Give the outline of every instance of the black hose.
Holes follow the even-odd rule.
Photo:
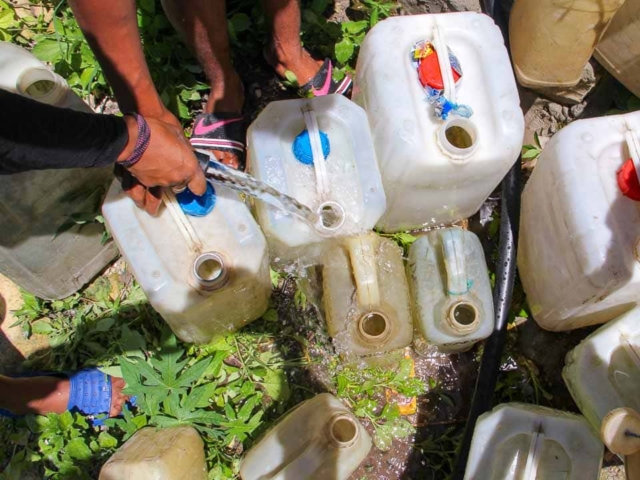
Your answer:
[[[508,319],[516,270],[516,254],[518,238],[520,203],[521,177],[520,158],[514,165],[503,180],[502,185],[501,214],[499,244],[499,258],[496,270],[496,280],[494,292],[495,324],[494,331],[485,343],[471,407],[465,428],[464,434],[459,448],[452,475],[452,480],[462,480],[465,473],[470,446],[476,423],[479,416],[491,409],[503,351],[505,345]]]
[[[499,245],[499,257],[496,269],[496,280],[494,292],[495,327],[491,336],[486,340],[479,370],[471,407],[452,473],[451,480],[463,480],[466,470],[471,442],[478,417],[491,409],[502,356],[506,340],[507,326],[516,271],[516,264],[520,210],[521,180],[521,159],[520,157],[502,181],[501,214]],[[483,0],[483,11],[492,17],[502,31],[508,50],[508,7],[504,0]]]

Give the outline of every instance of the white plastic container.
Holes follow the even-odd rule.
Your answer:
[[[524,191],[522,201],[518,268],[533,316],[541,327],[553,331],[562,331],[605,322],[632,308],[640,299],[640,204],[623,195],[618,185],[616,173],[631,155],[630,145],[640,142],[640,112],[576,121],[559,131],[546,146]]]
[[[576,403],[585,417],[594,428],[599,430],[603,419],[611,410],[624,407],[640,410],[640,307],[637,307],[603,326],[584,340],[567,355],[566,364],[563,370],[563,379]]]
[[[509,59],[500,30],[488,16],[470,12],[430,15],[415,15],[390,18],[378,23],[367,35],[361,47],[357,64],[353,98],[367,112],[387,199],[387,211],[377,226],[385,231],[399,231],[419,228],[426,225],[448,224],[474,214],[518,158],[524,134],[524,122],[516,86]],[[469,119],[450,114],[445,122],[435,115],[433,106],[428,101],[412,61],[411,50],[417,42],[426,40],[435,42],[439,38],[457,58],[463,73],[462,78],[448,94],[456,103],[466,105],[474,111]],[[449,67],[439,71],[452,71]]]
[[[71,90],[65,80],[42,63],[28,51],[17,45],[7,42],[0,42],[0,88],[51,105],[82,111],[91,112],[91,108]]]
[[[355,235],[372,229],[386,208],[385,196],[377,165],[372,141],[365,114],[362,109],[341,95],[329,95],[310,99],[289,100],[270,103],[252,124],[247,135],[249,151],[249,171],[254,176],[324,216],[326,227],[319,231],[299,218],[260,202],[256,203],[257,218],[269,243],[272,258],[278,263],[292,263],[299,259],[308,266],[319,260],[323,246],[328,239]],[[310,138],[305,142],[312,147],[305,164],[295,155],[293,147],[297,137],[307,129]],[[326,153],[327,139],[330,151],[325,161],[315,161]],[[317,131],[325,140],[324,147]]]
[[[205,480],[209,477],[205,459],[204,444],[199,434],[192,426],[180,426],[166,429],[144,428],[135,433],[123,446],[118,449],[102,468],[98,480]]]
[[[103,226],[96,223],[74,228],[57,235],[58,229],[69,220],[69,215],[98,213],[99,195],[105,193],[113,176],[111,167],[96,169],[75,169],[34,171],[10,175],[0,175],[0,271],[25,290],[47,299],[58,299],[71,295],[98,274],[118,253],[113,242],[101,245]],[[90,112],[89,106],[73,93],[63,79],[37,60],[30,52],[8,42],[0,42],[0,88],[52,105]]]
[[[329,334],[333,339],[337,351],[347,358],[380,356],[406,347],[412,342],[413,330],[408,286],[404,271],[401,248],[391,240],[370,233],[365,235],[348,238],[324,254],[323,261],[323,302]]]
[[[417,239],[412,245],[409,252],[407,268],[416,326],[426,342],[436,346],[443,352],[459,352],[469,349],[477,342],[486,338],[492,333],[494,326],[494,315],[492,294],[488,270],[480,241],[476,235],[460,228],[448,228],[433,231]]]
[[[582,416],[548,408],[516,403],[497,405],[492,411],[480,416],[475,428],[464,480],[598,480],[604,449],[598,437]]]
[[[140,209],[123,193],[119,184],[115,181],[103,206],[104,217],[123,256],[127,261],[151,304],[164,318],[177,336],[185,342],[207,343],[216,335],[229,333],[260,317],[267,308],[271,289],[266,241],[248,209],[235,193],[223,187],[215,187],[216,200],[213,210],[205,216],[197,217],[185,215],[172,194],[164,192],[164,206],[155,219]]]
[[[289,412],[256,444],[248,452],[241,463],[240,476],[243,480],[289,480],[316,479],[347,480],[369,453],[372,445],[371,438],[353,414],[338,400],[332,395],[323,393],[299,405]]]

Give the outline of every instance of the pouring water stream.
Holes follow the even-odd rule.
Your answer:
[[[297,216],[304,220],[318,230],[322,229],[321,216],[308,207],[300,203],[296,199],[285,194],[246,173],[231,168],[219,162],[213,154],[206,150],[194,149],[207,178],[213,182],[246,194],[286,212]],[[205,161],[199,154],[208,157]]]

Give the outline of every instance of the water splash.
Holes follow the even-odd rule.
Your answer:
[[[211,152],[200,149],[194,149],[200,162],[207,178],[213,182],[246,194],[286,212],[297,216],[317,228],[320,221],[319,215],[293,198],[279,191],[268,184],[257,179],[248,174],[226,166],[218,161]],[[207,159],[201,158],[203,154]]]

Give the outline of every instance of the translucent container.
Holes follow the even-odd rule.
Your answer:
[[[371,438],[353,414],[338,400],[332,395],[324,393],[302,403],[289,412],[256,444],[248,452],[241,463],[240,476],[243,480],[300,480],[304,479],[331,480],[346,480],[367,456],[372,446]]]
[[[516,403],[497,405],[492,411],[480,416],[475,428],[464,480],[598,480],[604,449],[598,437],[582,416],[548,408]]]
[[[192,426],[180,426],[166,429],[144,428],[135,433],[103,466],[99,476],[99,480],[205,480],[209,477],[205,459],[204,444],[199,434]]]
[[[297,217],[260,202],[256,203],[257,218],[269,243],[272,258],[278,263],[291,263],[300,259],[308,265],[317,262],[328,239],[353,235],[371,230],[386,209],[385,196],[377,165],[370,132],[363,110],[340,94],[321,97],[273,102],[268,105],[250,127],[247,136],[249,151],[249,170],[252,175],[321,214],[324,227],[319,230]],[[327,159],[323,162],[314,160],[323,156]],[[305,130],[310,133],[307,138],[302,134]]]
[[[17,45],[7,42],[0,42],[0,64],[3,68],[0,72],[0,88],[51,105],[82,111],[91,112],[91,108],[71,90],[65,80],[42,63],[28,51]]]
[[[562,372],[564,381],[581,412],[595,429],[599,431],[603,418],[613,409],[624,407],[640,410],[640,307],[637,307],[603,326],[584,340],[567,355],[566,364]]]
[[[96,208],[113,177],[111,167],[96,169],[73,169],[36,171],[0,176],[0,271],[25,290],[45,299],[58,299],[71,295],[98,274],[118,253],[113,242],[101,245],[103,226],[96,223],[73,228],[57,236],[58,229],[69,220],[69,215],[99,213]],[[6,42],[0,42],[0,88],[52,105],[90,112],[90,108],[70,90],[66,82],[22,48]]]
[[[542,328],[554,331],[564,331],[608,321],[633,307],[640,298],[640,203],[623,195],[617,183],[617,172],[637,148],[632,145],[640,144],[640,112],[576,121],[559,131],[546,146],[523,192],[518,257],[518,268],[533,316]]]
[[[583,68],[591,56],[598,42],[610,21],[625,0],[517,0],[512,7],[509,24],[509,36],[514,69],[520,84],[527,87],[564,87],[576,85],[580,79]]]
[[[413,332],[408,284],[405,276],[401,248],[391,240],[371,233],[349,238],[325,253],[323,260],[323,302],[328,330],[338,351],[348,358],[374,356],[404,348],[412,342]]]
[[[524,122],[513,72],[500,30],[488,16],[469,12],[429,15],[414,15],[389,18],[377,24],[367,35],[361,47],[357,64],[353,98],[367,113],[387,199],[387,211],[377,226],[385,231],[400,231],[453,222],[474,215],[519,156],[524,133]],[[412,60],[412,50],[417,42],[437,40],[448,47],[457,58],[463,74],[448,96],[469,107],[474,111],[469,119],[451,113],[445,121],[435,114],[434,106],[429,103]]]
[[[626,0],[613,18],[598,44],[594,53],[595,57],[612,75],[637,96],[640,97],[640,0]]]
[[[458,228],[449,228],[433,231],[417,239],[412,245],[409,252],[407,268],[416,326],[426,342],[436,346],[443,352],[459,352],[469,349],[477,342],[486,338],[492,333],[494,326],[494,315],[492,293],[488,271],[481,243],[477,236],[471,232]]]
[[[215,205],[209,214],[198,217],[185,215],[172,193],[164,193],[164,206],[157,217],[152,217],[137,207],[122,191],[115,181],[103,206],[104,217],[122,254],[152,305],[164,318],[177,336],[185,342],[206,343],[216,336],[238,329],[261,316],[267,308],[271,289],[266,241],[249,210],[235,193],[223,187],[215,187]]]

